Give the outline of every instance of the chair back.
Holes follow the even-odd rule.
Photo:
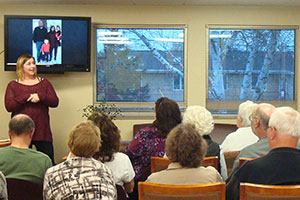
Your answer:
[[[239,169],[244,163],[244,162],[254,159],[252,158],[246,158],[242,157],[240,158],[239,159]]]
[[[237,156],[240,152],[241,151],[227,151],[229,152],[224,152],[224,156],[227,168],[228,175],[230,175],[231,172],[233,167],[234,161]]]
[[[210,166],[214,167],[218,172],[219,168],[219,160],[217,156],[212,156],[210,157],[205,157],[202,162],[201,165],[202,166],[206,166],[204,167]]]
[[[168,165],[172,162],[167,158],[155,157],[151,157],[151,173],[162,171],[162,170],[167,169]]]
[[[151,126],[153,124],[151,123],[147,123],[143,124],[134,124],[133,127],[133,138],[139,130],[148,126]]]
[[[167,158],[155,157],[151,157],[151,173],[162,171],[162,170],[167,169],[168,165],[172,162]],[[210,166],[215,167],[218,171],[218,158],[217,156],[213,156],[211,157],[205,157],[201,164],[201,166],[206,166],[204,167]]]
[[[240,186],[240,200],[263,200],[261,199],[268,200],[300,200],[300,185],[295,185],[289,186],[283,185],[285,186],[271,185],[254,184],[250,183],[241,183]]]
[[[11,144],[11,140],[9,139],[0,139],[0,148],[3,147],[10,146]]]
[[[7,178],[6,181],[7,181],[8,197],[9,200],[22,200],[26,199],[35,200],[42,200],[43,198],[43,186],[36,183],[35,183],[25,180],[11,178]]]
[[[158,184],[143,182],[139,182],[138,186],[139,200],[178,200],[182,199],[187,200],[225,200],[225,182],[212,183],[208,184],[188,185],[172,185]]]

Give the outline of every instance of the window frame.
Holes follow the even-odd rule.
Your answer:
[[[105,24],[107,25],[101,24],[93,24],[93,43],[97,42],[97,29],[103,29],[107,28],[114,29],[112,28],[119,29],[127,29],[125,28],[132,29],[136,28],[139,29],[163,28],[170,29],[179,29],[179,28],[184,30],[184,38],[183,36],[184,42],[183,49],[184,79],[183,102],[177,102],[181,110],[185,109],[187,105],[187,75],[188,77],[187,70],[187,38],[188,28],[186,24]],[[149,116],[153,117],[153,107],[155,102],[108,102],[114,104],[122,110],[123,116],[128,117],[145,117]],[[100,101],[97,102],[97,64],[96,59],[97,45],[94,46],[93,51],[95,66],[93,72],[93,104],[96,105],[100,104]],[[148,110],[143,110],[144,107]]]
[[[228,119],[236,118],[239,104],[245,101],[226,101],[220,103],[220,101],[211,101],[208,99],[209,85],[208,79],[209,75],[209,71],[210,41],[209,35],[210,29],[240,29],[275,29],[277,30],[282,29],[295,30],[294,62],[295,73],[294,78],[294,101],[254,101],[257,103],[270,103],[276,107],[287,106],[292,107],[296,109],[298,108],[298,79],[297,74],[299,73],[297,60],[297,51],[298,47],[297,40],[299,25],[233,25],[211,24],[206,24],[206,57],[205,55],[206,64],[205,62],[206,68],[206,86],[205,88],[206,92],[205,103],[208,110],[214,109],[214,110],[218,109],[221,110],[225,108],[228,110],[232,110],[236,111],[236,114],[213,114],[214,117],[219,118],[230,118]]]
[[[178,77],[179,84],[179,88],[177,88],[179,89],[175,88],[176,83],[175,85],[175,78],[178,78],[174,76],[173,79],[173,91],[184,91],[184,79],[183,81],[184,77],[182,78],[183,77]]]

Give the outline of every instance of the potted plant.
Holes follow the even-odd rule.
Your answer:
[[[107,115],[113,120],[114,120],[118,117],[122,116],[122,114],[120,108],[115,105],[114,103],[110,103],[103,101],[101,102],[96,104],[90,105],[88,105],[82,109],[82,117],[88,118],[92,113],[97,112],[103,113]]]

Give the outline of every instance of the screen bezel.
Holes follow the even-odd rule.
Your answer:
[[[8,20],[13,19],[51,19],[72,20],[78,20],[87,21],[87,46],[86,50],[87,56],[86,64],[82,65],[70,64],[60,64],[52,65],[50,69],[45,66],[41,65],[36,65],[40,67],[38,67],[38,73],[54,73],[75,72],[90,72],[91,70],[91,21],[91,17],[69,16],[49,16],[27,15],[4,15],[4,43],[5,51],[4,49],[5,56],[4,60],[5,64],[5,71],[15,71],[16,69],[16,65],[7,65],[8,61],[8,55],[7,51],[8,47]]]

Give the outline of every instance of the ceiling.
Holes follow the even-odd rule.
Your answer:
[[[300,0],[0,0],[0,4],[31,4],[29,3],[36,4],[62,4],[85,5],[157,5],[155,6],[164,5],[172,6],[183,5],[233,5],[256,6],[300,6]]]

